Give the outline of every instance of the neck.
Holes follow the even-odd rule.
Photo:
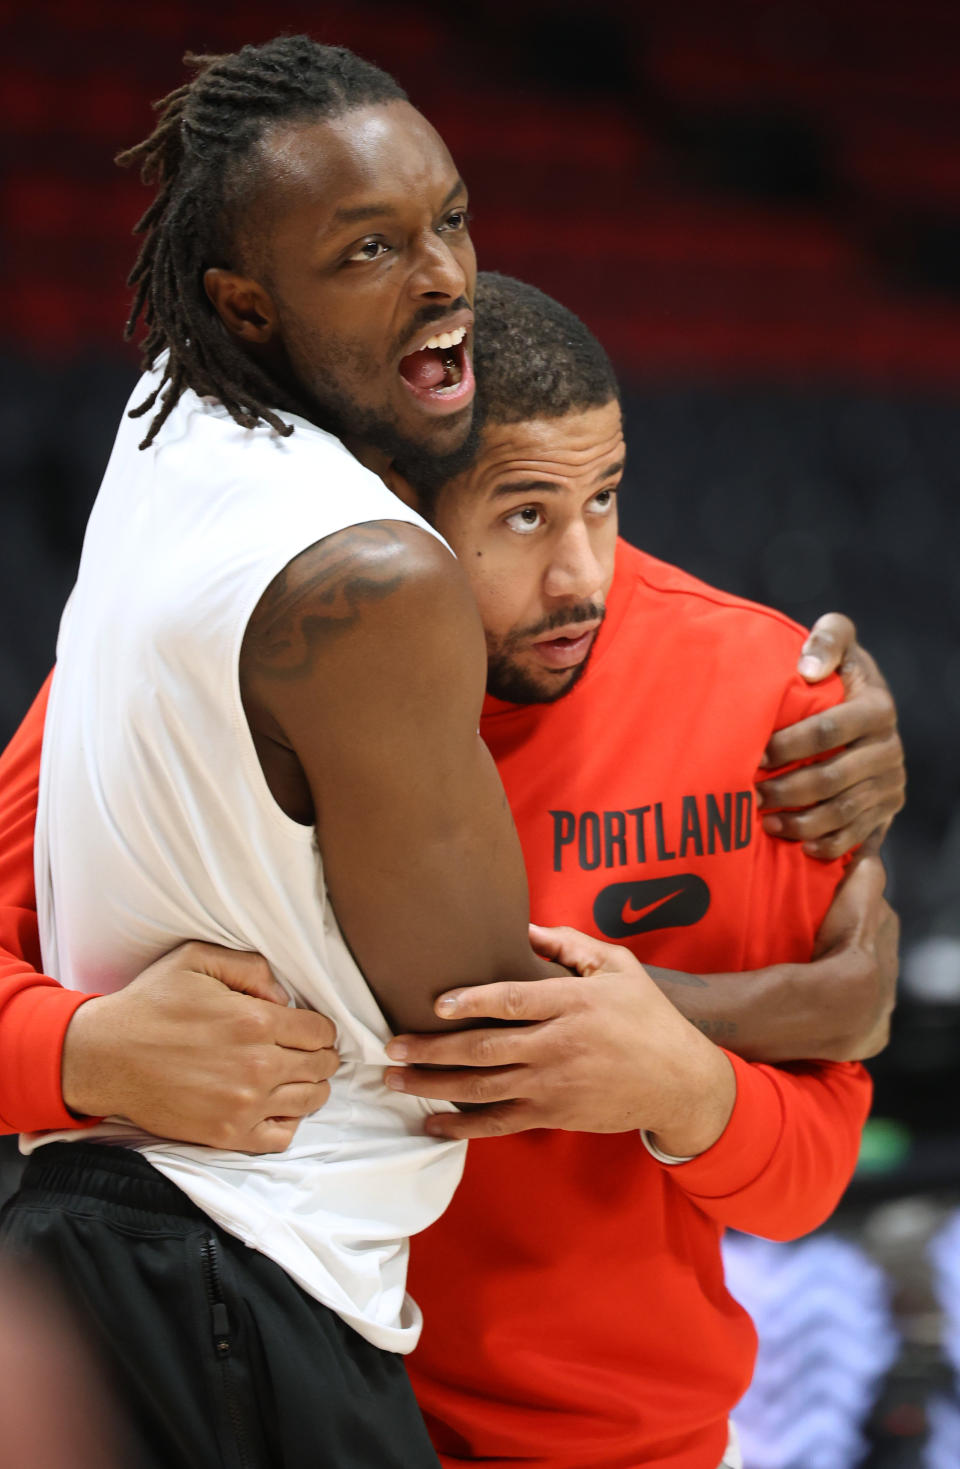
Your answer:
[[[389,475],[391,463],[390,454],[362,442],[350,435],[341,435],[342,441],[351,454],[363,465],[389,483]]]

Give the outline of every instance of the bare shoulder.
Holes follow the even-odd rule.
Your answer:
[[[318,660],[339,645],[367,635],[379,638],[401,636],[410,625],[430,624],[438,616],[458,622],[474,622],[478,615],[460,566],[443,544],[421,527],[400,521],[377,521],[348,527],[308,547],[275,577],[256,606],[245,633],[241,660],[245,679],[295,681],[309,676]]]

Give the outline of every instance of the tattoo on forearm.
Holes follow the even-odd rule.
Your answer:
[[[323,643],[354,626],[365,604],[391,595],[405,579],[397,555],[402,543],[395,527],[385,523],[373,522],[351,527],[317,544],[284,569],[273,581],[255,608],[244,637],[243,656],[250,672],[278,680],[294,680],[307,676]]]
[[[729,1020],[719,1019],[701,1019],[694,1019],[692,1023],[705,1035],[714,1042],[721,1042],[731,1040],[736,1037],[738,1030],[737,1023]]]

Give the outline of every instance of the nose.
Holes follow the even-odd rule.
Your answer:
[[[442,299],[455,299],[463,296],[472,297],[472,291],[468,290],[470,272],[475,261],[472,244],[462,236],[454,237],[436,234],[432,229],[422,240],[410,278],[410,291],[419,298]],[[455,247],[450,244],[451,237],[460,241]]]
[[[604,586],[604,567],[595,552],[588,528],[581,520],[567,529],[557,542],[545,572],[544,589],[549,598],[582,601],[602,594]]]

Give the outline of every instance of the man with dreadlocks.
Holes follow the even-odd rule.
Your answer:
[[[424,1137],[424,1121],[440,1107],[382,1091],[387,1023],[360,979],[359,959],[384,1010],[402,1026],[433,1025],[429,1001],[445,984],[550,973],[525,946],[522,869],[476,729],[484,657],[474,610],[457,569],[426,525],[358,464],[427,469],[431,449],[454,450],[468,429],[472,384],[468,351],[473,267],[459,182],[443,146],[390,80],[351,56],[296,39],[198,63],[198,78],[167,99],[155,136],[129,155],[159,187],[134,279],[149,327],[146,396],[131,413],[156,412],[142,445],[124,424],[88,533],[80,579],[62,632],[46,742],[38,831],[38,891],[46,964],[80,995],[111,988],[75,1015],[124,1025],[126,985],[152,957],[186,934],[264,953],[295,1000],[326,1009],[336,1021],[343,1066],[323,1111],[325,1030],[287,1036],[292,1069],[258,1141],[285,1148],[306,1112],[293,1146],[264,1158],[160,1142],[128,1107],[128,1076],[100,1075],[72,1100],[79,1111],[112,1108],[114,1121],[37,1149],[4,1230],[7,1244],[46,1258],[79,1296],[131,1414],[138,1462],[166,1466],[228,1463],[435,1464],[391,1349],[412,1346],[418,1318],[403,1298],[404,1237],[442,1209],[461,1167],[456,1148]],[[674,1069],[673,1100],[646,1117],[665,1147],[697,1151],[722,1132],[732,1103],[728,1063],[672,1010],[666,1069]],[[637,969],[634,981],[662,1018],[663,1005]],[[644,1068],[656,1094],[658,1058]]]
[[[402,1089],[456,1097],[507,1096],[463,1117],[433,1117],[428,1127],[536,1131],[473,1150],[453,1207],[414,1250],[415,1286],[430,1308],[413,1381],[447,1462],[535,1459],[550,1469],[653,1461],[715,1469],[728,1409],[749,1368],[749,1327],[715,1285],[717,1223],[729,1218],[761,1231],[799,1230],[824,1210],[843,1175],[867,1090],[857,1067],[823,1068],[791,1083],[765,1068],[742,1067],[742,1096],[722,1139],[700,1164],[655,1167],[627,1129],[649,1075],[657,1077],[665,1002],[656,1010],[630,957],[581,940],[592,964],[605,953],[606,977],[471,990],[472,1013],[510,1015],[502,999],[541,1007],[533,1029],[405,1041],[411,1056],[439,1040],[460,1072],[389,1072]],[[823,702],[789,674],[798,633],[786,620],[713,592],[621,545],[603,627],[582,596],[608,580],[615,548],[615,490],[622,468],[619,410],[610,362],[579,321],[531,287],[489,276],[478,296],[484,413],[483,441],[456,455],[466,465],[452,481],[450,458],[435,466],[432,515],[463,559],[485,622],[491,699],[482,728],[504,774],[525,843],[538,912],[591,925],[600,895],[617,898],[595,922],[606,932],[626,914],[624,890],[657,889],[626,935],[644,958],[735,966],[747,941],[755,961],[810,950],[812,904],[825,902],[837,873],[755,833],[745,842],[723,833],[719,798],[708,852],[687,832],[679,878],[671,878],[670,807],[640,856],[624,816],[611,811],[604,851],[574,841],[570,807],[604,808],[642,781],[683,778],[684,788],[747,782],[785,687],[795,712]],[[871,969],[843,1006],[859,1027],[854,1035],[837,1032],[851,968],[820,965],[769,965],[760,974],[660,981],[687,1014],[721,1031],[728,1050],[754,1056],[862,1055],[882,1027],[890,990]],[[879,877],[859,874],[830,912],[835,924],[854,920],[858,941],[876,942]],[[713,609],[700,634],[752,639],[750,659],[683,657],[705,603]],[[702,713],[676,757],[677,667],[684,696]],[[739,718],[722,743],[709,720],[738,681]],[[0,832],[9,844],[9,752],[0,763]],[[674,899],[709,884],[715,900],[693,915]],[[679,1319],[694,1357],[661,1348]],[[42,701],[24,732],[35,770]],[[715,1200],[704,1188],[704,1167],[716,1186],[733,1173],[738,1185]],[[513,1044],[510,1073],[477,1074]],[[696,1368],[705,1343],[722,1367],[705,1378]],[[577,1138],[545,1127],[622,1134]],[[0,869],[0,904],[10,903],[8,875]],[[792,776],[770,787],[787,800]],[[775,1131],[781,1090],[786,1124]],[[643,1310],[621,1310],[630,1293]],[[830,1149],[808,1146],[828,1134]]]
[[[112,1121],[37,1139],[20,1196],[3,1221],[6,1247],[41,1257],[67,1282],[120,1387],[139,1462],[169,1469],[229,1464],[436,1466],[399,1357],[415,1343],[420,1317],[404,1291],[408,1238],[445,1208],[462,1171],[464,1144],[429,1137],[423,1122],[438,1106],[392,1095],[382,1084],[389,1027],[437,1027],[431,1002],[445,984],[559,973],[530,950],[523,860],[494,766],[477,732],[486,669],[482,629],[465,574],[438,535],[373,473],[391,462],[456,449],[469,430],[474,388],[469,350],[475,270],[463,184],[442,141],[386,74],[349,53],[295,37],[193,61],[194,78],[163,100],[155,133],[124,156],[158,191],[143,220],[130,329],[146,318],[146,374],[121,425],[86,536],[78,580],[62,623],[45,735],[36,840],[38,910],[45,968],[104,1013],[145,966],[187,936],[263,954],[292,1002],[331,1017],[342,1062],[327,1103],[294,1126],[330,1068],[310,1050],[295,1051],[275,1112],[293,1120],[270,1151],[254,1156],[151,1137],[111,1098]],[[707,1127],[729,1105],[723,1084],[703,1100]]]

